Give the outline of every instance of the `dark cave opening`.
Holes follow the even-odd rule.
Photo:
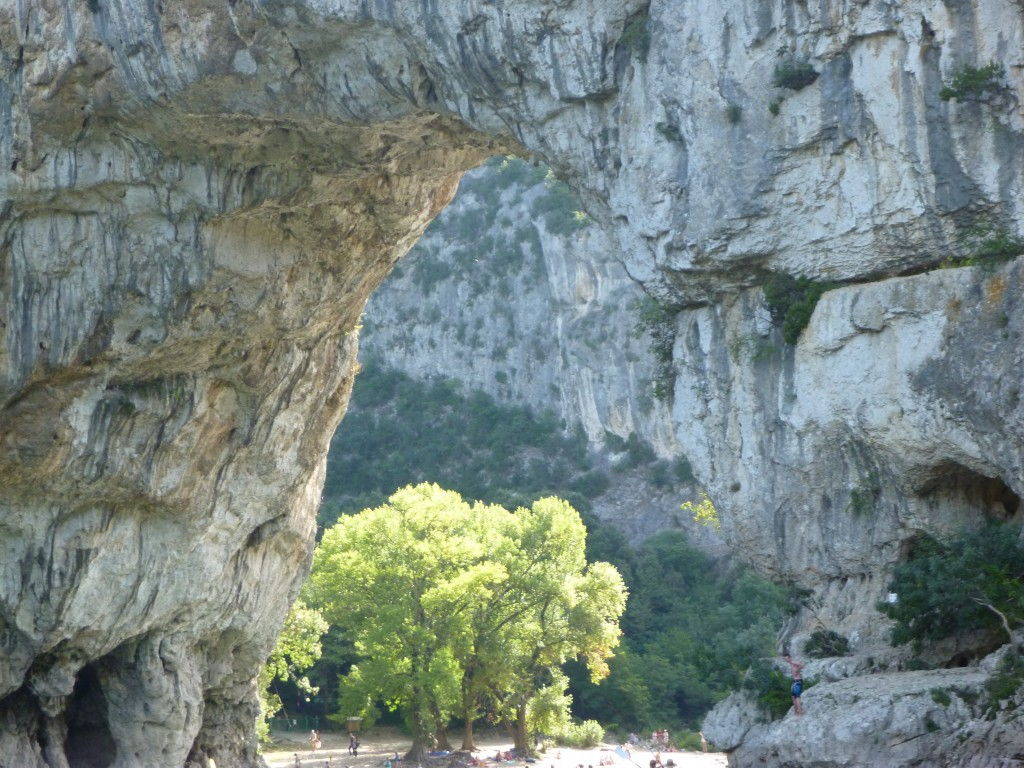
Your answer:
[[[117,755],[117,748],[108,724],[108,709],[97,671],[93,665],[87,665],[79,672],[66,713],[67,733],[64,749],[70,768],[107,768],[115,762]]]
[[[1018,521],[1022,518],[1021,499],[1002,479],[983,475],[955,462],[946,462],[936,467],[920,491],[921,496],[976,511],[983,517],[997,522]]]

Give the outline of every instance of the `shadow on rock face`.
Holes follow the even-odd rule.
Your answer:
[[[107,703],[101,688],[98,675],[93,665],[86,665],[78,675],[67,713],[67,735],[64,748],[69,768],[106,768],[115,762],[117,755],[117,747],[110,730],[107,718]]]

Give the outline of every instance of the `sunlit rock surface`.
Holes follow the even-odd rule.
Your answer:
[[[502,159],[466,174],[455,198],[366,305],[361,334],[361,356],[399,370],[418,380],[457,379],[467,390],[483,390],[500,401],[554,413],[569,430],[582,429],[595,461],[609,481],[609,489],[592,500],[592,512],[637,542],[666,529],[684,529],[691,540],[712,555],[726,555],[721,536],[680,510],[680,501],[700,497],[679,444],[671,412],[671,369],[652,352],[653,340],[640,321],[645,293],[626,273],[604,231],[592,221],[579,221],[573,201],[539,168]],[[650,461],[630,471],[625,439],[639,439],[651,447]],[[663,349],[671,355],[671,338]]]
[[[782,719],[770,721],[746,692],[733,693],[710,714],[704,724],[704,735],[720,749],[728,750],[732,765],[787,766],[821,766],[825,768],[887,768],[893,766],[969,766],[976,768],[1017,765],[1022,758],[1024,723],[1017,711],[1024,701],[1021,691],[1014,696],[994,699],[988,691],[1006,653],[1020,653],[1019,636],[1014,647],[1007,646],[986,658],[976,667],[870,674],[834,679],[823,678],[802,696],[803,715],[797,716],[791,709]],[[817,676],[819,670],[811,663],[805,673]]]
[[[535,151],[572,183],[631,275],[662,300],[688,306],[678,318],[675,431],[740,555],[819,590],[829,615],[853,633],[884,585],[884,571],[909,537],[967,519],[1014,514],[1021,493],[1020,264],[920,274],[963,250],[959,233],[985,220],[1011,233],[1021,229],[1023,11],[1013,0],[658,3],[555,0],[517,3],[161,0],[5,1],[0,14],[0,761],[19,766],[176,766],[214,751],[220,768],[257,765],[252,736],[253,676],[306,569],[327,441],[345,407],[355,352],[354,331],[366,297],[452,195],[460,172],[501,151]],[[851,283],[825,296],[795,350],[745,352],[748,337],[767,338],[756,287],[771,270]],[[960,66],[1002,63],[1001,87],[978,100],[940,101],[938,90]],[[770,74],[780,57],[809,62],[819,77],[798,93],[772,87]],[[847,504],[855,487],[875,501],[869,515]]]

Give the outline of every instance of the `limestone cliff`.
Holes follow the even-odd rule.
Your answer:
[[[360,336],[361,354],[419,379],[448,378],[491,395],[500,401],[554,412],[569,432],[580,428],[588,439],[595,462],[608,469],[609,489],[593,500],[593,512],[637,542],[661,530],[683,527],[694,541],[713,554],[724,554],[721,537],[680,511],[680,501],[698,498],[689,465],[678,444],[671,416],[670,366],[655,354],[671,355],[671,336],[666,334],[659,347],[641,321],[646,294],[625,272],[602,229],[575,212],[577,203],[541,167],[501,158],[465,175],[458,193],[367,304]],[[626,441],[632,439],[651,446],[650,461],[629,472]],[[667,464],[676,469],[658,473]]]
[[[1019,238],[1022,220],[1024,12],[1016,0],[725,0],[718,4],[588,0],[394,2],[390,0],[9,0],[0,6],[0,762],[20,766],[173,766],[215,750],[220,768],[253,765],[252,679],[306,567],[327,441],[346,404],[355,349],[354,329],[367,296],[449,199],[461,172],[500,150],[536,152],[574,187],[632,276],[667,305],[677,306],[675,438],[718,504],[726,534],[744,556],[820,591],[829,617],[858,632],[904,542],[921,531],[988,514],[1019,515],[1022,469],[1020,260],[988,273],[977,267],[926,273],[949,258],[970,256],[966,231]],[[824,297],[794,349],[765,324],[759,286],[771,271],[842,282]],[[939,92],[959,71],[991,62],[999,72],[991,86],[944,102]]]

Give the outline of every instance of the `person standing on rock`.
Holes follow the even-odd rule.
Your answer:
[[[801,716],[802,712],[801,697],[803,685],[802,672],[804,665],[793,660],[789,654],[785,654],[783,658],[791,668],[791,674],[793,681],[791,687],[791,692],[794,710],[797,716]]]

